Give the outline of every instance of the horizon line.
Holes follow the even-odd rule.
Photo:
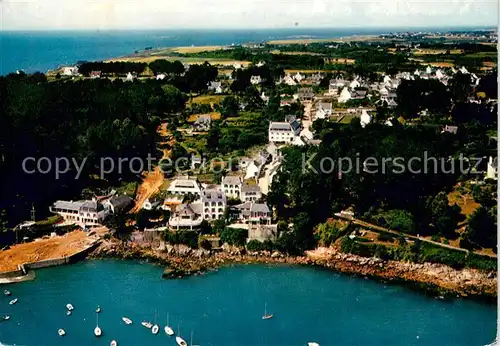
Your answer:
[[[83,32],[110,31],[143,31],[166,30],[196,30],[219,31],[238,30],[236,31],[259,30],[321,30],[352,29],[371,30],[378,29],[380,30],[389,29],[463,29],[478,30],[485,29],[497,32],[498,28],[495,24],[475,25],[461,25],[445,24],[440,26],[426,25],[390,26],[356,26],[358,25],[331,27],[320,26],[316,27],[312,26],[296,27],[292,26],[286,27],[174,27],[152,28],[95,28],[15,28],[7,29],[3,28],[0,32],[58,32],[79,31]]]

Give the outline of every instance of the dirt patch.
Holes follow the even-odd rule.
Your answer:
[[[219,50],[223,48],[222,46],[192,46],[188,47],[177,47],[172,49],[173,52],[185,54],[194,53],[213,51]]]
[[[0,272],[17,270],[18,265],[26,263],[63,257],[72,255],[84,249],[95,241],[95,238],[89,237],[87,232],[77,230],[68,233],[62,236],[58,236],[48,239],[42,239],[27,243],[18,244],[6,250],[0,252]]]
[[[460,208],[463,215],[468,216],[472,214],[481,204],[475,202],[470,194],[462,194],[458,191],[452,191],[448,196],[449,205],[457,204]]]
[[[221,114],[218,112],[210,112],[212,113],[204,114],[194,114],[190,115],[187,121],[191,123],[196,121],[197,117],[201,115],[210,115],[212,121],[218,120],[221,118]]]

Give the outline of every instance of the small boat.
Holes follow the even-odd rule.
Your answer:
[[[66,307],[69,311],[71,311],[75,308],[71,305],[73,304],[67,304]]]
[[[18,298],[16,298],[12,300],[8,303],[11,305],[13,305],[17,303],[18,302]]]
[[[320,344],[315,342],[308,342],[308,346],[320,346]]]
[[[179,336],[176,336],[176,341],[177,345],[182,346],[188,346],[187,342]]]
[[[98,324],[98,314],[96,314],[96,320],[97,318],[96,326],[94,330],[94,334],[96,337],[100,337],[102,335],[102,331]]]
[[[132,320],[130,320],[130,319],[126,317],[122,317],[122,320],[128,325],[132,324]]]
[[[4,315],[6,316],[0,316],[0,321],[6,321],[10,319],[10,316],[8,315]]]
[[[155,313],[154,324],[152,328],[152,334],[156,334],[155,335],[159,332],[159,327],[157,323],[156,324],[157,314],[155,309]]]
[[[263,320],[271,319],[273,316],[273,314],[268,314],[267,311],[267,303],[265,303],[265,308],[264,315],[262,317]]]
[[[10,296],[11,294],[11,292],[7,290],[4,290],[4,295],[6,296]]]
[[[101,309],[99,305],[96,310],[96,313],[100,313],[101,311]]]
[[[173,330],[169,325],[169,313],[167,313],[167,322],[165,328],[164,326],[165,333],[169,336],[170,336],[174,335],[174,331]]]
[[[116,346],[119,344],[114,340],[113,339],[110,343],[110,346]]]
[[[178,325],[178,332],[175,340],[176,340],[177,345],[180,346],[188,346],[187,342],[180,336],[180,328]]]
[[[66,334],[64,330],[65,329],[59,329],[58,332],[59,336],[64,336]]]
[[[71,310],[68,310],[66,313],[67,316],[70,316],[72,314]]]
[[[150,322],[144,321],[140,323],[145,327],[149,329],[151,329],[153,326]]]

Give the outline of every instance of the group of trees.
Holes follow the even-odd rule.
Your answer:
[[[118,184],[123,180],[136,180],[137,162],[135,166],[129,163],[132,158],[141,158],[146,165],[148,153],[154,157],[161,156],[156,150],[154,140],[161,117],[168,117],[170,112],[175,112],[183,109],[186,96],[174,87],[162,85],[153,80],[126,84],[120,80],[92,80],[48,82],[41,78],[19,75],[0,77],[0,182],[1,195],[0,210],[6,209],[11,224],[21,219],[27,219],[33,202],[40,218],[48,212],[48,204],[57,199],[74,199],[83,187],[94,186],[95,180],[90,177],[100,177],[103,170],[110,172],[104,175],[108,185]],[[67,158],[70,164],[59,168],[65,171],[55,177],[55,163],[58,158]],[[23,167],[24,160],[31,157],[37,160],[44,158],[38,170],[34,161],[24,168],[37,171],[29,175]],[[107,166],[103,167],[103,157]],[[81,166],[80,172],[75,165]]]
[[[142,74],[148,66],[146,63],[132,62],[123,62],[120,61],[116,62],[85,62],[81,63],[78,67],[78,71],[83,75],[88,77],[92,71],[100,71],[105,75],[124,75],[128,73],[133,73]]]

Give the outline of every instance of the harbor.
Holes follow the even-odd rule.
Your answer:
[[[91,260],[68,266],[53,267],[37,271],[37,280],[7,286],[12,295],[0,297],[0,315],[10,315],[10,320],[0,323],[0,342],[9,345],[109,345],[113,339],[119,345],[176,345],[175,337],[179,335],[189,344],[193,332],[195,345],[241,346],[270,345],[307,345],[311,341],[323,345],[363,345],[370,339],[373,345],[416,345],[429,344],[450,345],[484,345],[494,340],[497,314],[494,306],[461,299],[445,300],[431,298],[399,286],[388,285],[315,268],[268,265],[245,265],[221,268],[218,272],[176,280],[161,280],[162,267],[135,261]],[[170,337],[164,330],[167,324],[176,333]],[[94,336],[97,323],[102,332],[100,337]],[[71,315],[67,315],[67,304],[74,306]],[[151,329],[143,327],[142,322],[152,323]],[[158,334],[152,334],[153,325],[158,325]],[[12,306],[8,303],[16,297],[19,301]],[[59,336],[58,329],[65,330],[65,336]],[[133,323],[127,324],[122,317],[129,319]]]

